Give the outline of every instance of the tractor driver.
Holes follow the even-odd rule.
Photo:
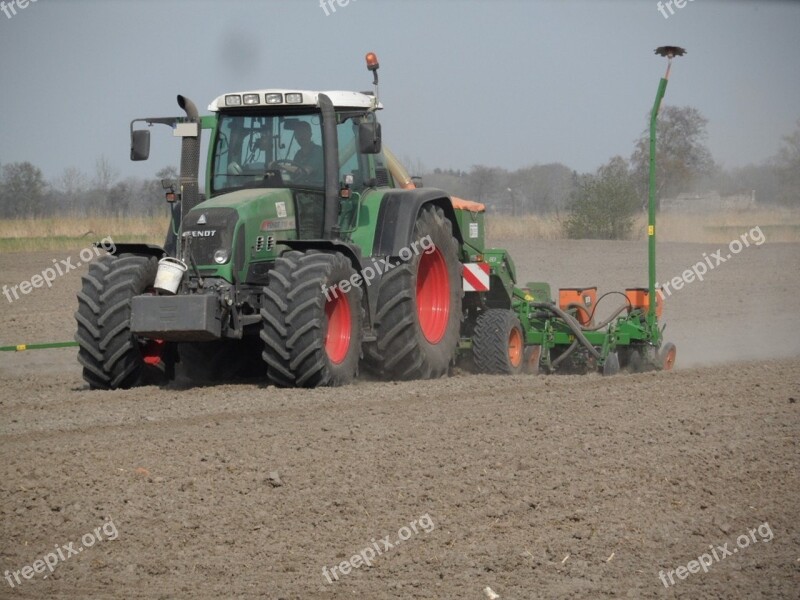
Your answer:
[[[295,154],[290,164],[281,164],[282,169],[304,181],[317,183],[322,181],[324,173],[324,157],[322,148],[312,141],[312,128],[308,122],[300,121],[295,125],[294,134],[300,147]]]

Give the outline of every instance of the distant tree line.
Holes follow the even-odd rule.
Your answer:
[[[94,175],[88,176],[75,168],[68,168],[59,176],[50,182],[46,181],[40,169],[29,162],[12,163],[0,165],[0,218],[41,218],[53,216],[68,216],[79,217],[95,215],[159,216],[165,214],[161,179],[177,180],[176,167],[165,167],[158,171],[152,179],[129,177],[121,179],[105,158],[99,158],[96,163]]]
[[[533,214],[540,215],[555,214],[562,217],[566,235],[577,238],[623,239],[629,236],[635,215],[646,208],[649,184],[649,125],[636,142],[630,159],[616,155],[594,173],[580,174],[562,164],[535,165],[514,171],[476,164],[468,171],[434,169],[424,175],[425,186],[443,188],[455,195],[485,203],[493,212],[517,216]],[[661,199],[673,197],[683,192],[700,193],[715,190],[723,196],[754,193],[757,203],[768,206],[800,207],[800,119],[793,134],[784,137],[778,153],[764,163],[726,170],[716,163],[706,145],[708,120],[694,107],[663,106],[660,114],[657,129],[657,207]]]
[[[556,215],[562,219],[567,234],[572,237],[623,239],[629,235],[634,216],[647,205],[649,147],[648,132],[646,128],[637,141],[629,159],[617,156],[593,173],[580,173],[560,163],[534,165],[513,171],[477,164],[467,171],[435,169],[427,172],[418,161],[405,161],[415,175],[422,175],[426,187],[442,188],[452,195],[485,203],[491,212],[512,215]],[[706,145],[708,120],[694,107],[663,106],[659,118],[657,136],[657,199],[670,198],[682,192],[701,193],[713,190],[723,195],[755,193],[756,201],[763,205],[800,207],[800,119],[794,132],[784,137],[776,155],[761,164],[726,170],[717,165]],[[82,216],[99,214],[149,216],[164,214],[162,179],[178,179],[175,167],[165,167],[148,179],[129,177],[121,179],[105,158],[99,158],[92,176],[70,167],[52,181],[46,181],[40,169],[29,162],[0,164],[0,218],[44,217],[58,215]]]

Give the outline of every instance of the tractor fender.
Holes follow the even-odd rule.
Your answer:
[[[372,256],[398,256],[401,249],[413,242],[414,228],[417,218],[423,206],[431,204],[440,207],[452,224],[453,234],[461,245],[465,242],[458,225],[451,199],[444,191],[431,188],[391,190],[383,196],[377,219]]]

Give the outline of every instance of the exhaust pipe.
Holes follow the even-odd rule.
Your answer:
[[[179,179],[181,195],[181,211],[184,215],[200,202],[198,181],[200,158],[200,141],[199,115],[195,104],[185,96],[178,95],[177,100],[179,107],[184,110],[189,121],[198,123],[198,135],[194,137],[182,137],[181,160]]]
[[[339,238],[338,223],[340,203],[339,192],[339,169],[338,160],[333,157],[338,157],[338,142],[336,124],[336,116],[333,104],[329,97],[324,94],[319,94],[318,101],[321,110],[323,134],[323,150],[325,158],[324,169],[324,184],[325,194],[323,228],[323,239],[330,240]]]
[[[184,96],[178,94],[177,99],[180,108],[185,111],[187,115],[190,119],[195,120],[199,118],[199,115],[195,104],[191,100]]]

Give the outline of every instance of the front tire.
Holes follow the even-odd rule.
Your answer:
[[[153,285],[158,265],[155,257],[128,255],[122,256],[106,255],[91,264],[88,272],[82,279],[82,288],[78,294],[78,310],[75,314],[77,325],[76,341],[79,345],[78,361],[83,366],[83,377],[92,389],[108,390],[143,385],[165,383],[171,370],[169,356],[171,352],[167,344],[156,340],[146,340],[138,338],[130,332],[131,299],[146,292]]]
[[[462,306],[461,266],[458,256],[458,243],[453,236],[452,224],[444,215],[442,209],[434,206],[425,206],[417,218],[409,251],[415,248],[415,252],[408,260],[398,263],[385,273],[380,283],[377,317],[377,342],[367,350],[368,367],[381,378],[404,380],[439,378],[448,373],[459,340]],[[422,246],[423,240],[430,240],[426,248]]]
[[[355,272],[348,259],[341,254],[326,254],[312,251],[304,253],[291,251],[278,258],[270,275],[269,285],[264,288],[265,304],[261,311],[262,323],[261,339],[264,343],[263,359],[267,364],[268,379],[275,385],[282,387],[300,387],[339,386],[351,383],[356,376],[361,352],[362,326],[362,290],[357,286],[352,286],[345,294],[339,284],[350,280]]]

